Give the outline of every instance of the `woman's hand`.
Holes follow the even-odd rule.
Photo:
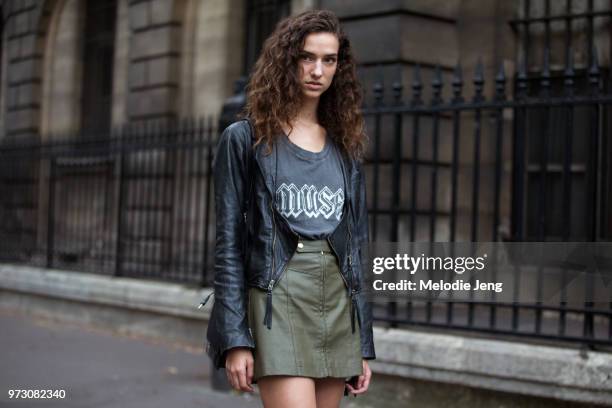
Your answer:
[[[248,392],[255,392],[251,384],[253,375],[253,366],[254,362],[251,349],[242,347],[229,349],[226,359],[226,372],[229,383],[236,390]]]
[[[363,374],[358,377],[357,386],[356,388],[351,385],[347,382],[346,386],[349,392],[353,394],[358,394],[365,393],[368,389],[372,373],[367,362],[364,358],[362,361],[363,370]]]

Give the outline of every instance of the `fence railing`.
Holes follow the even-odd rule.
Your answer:
[[[430,241],[609,241],[612,236],[612,180],[610,172],[610,108],[612,101],[607,69],[601,70],[594,51],[589,66],[576,70],[570,56],[562,72],[550,72],[547,50],[539,72],[528,72],[524,64],[519,67],[510,90],[503,66],[497,71],[490,99],[485,96],[485,81],[482,64],[478,63],[470,84],[475,92],[469,98],[463,95],[464,82],[461,67],[455,68],[450,82],[452,97],[445,101],[442,96],[444,74],[438,66],[434,69],[429,102],[422,99],[424,87],[419,67],[415,67],[408,97],[401,82],[392,83],[390,91],[377,82],[373,87],[373,102],[364,108],[371,141],[366,166],[372,239],[376,241],[403,242]],[[575,291],[566,295],[585,306],[568,308],[567,298],[556,304],[506,304],[445,302],[439,303],[412,301],[375,304],[375,318],[396,327],[403,324],[581,342],[587,344],[612,344],[612,303],[597,304],[585,301],[589,295]],[[539,278],[537,292],[554,283]]]
[[[551,73],[546,58],[539,73],[529,73],[522,65],[512,82],[512,94],[503,68],[496,74],[493,96],[487,99],[483,65],[477,65],[472,82],[474,94],[465,98],[461,67],[452,73],[452,99],[443,100],[443,70],[436,68],[431,85],[431,100],[423,101],[424,84],[416,67],[409,97],[405,101],[403,84],[392,84],[392,103],[383,103],[386,90],[381,84],[374,85],[374,103],[364,107],[370,150],[366,159],[371,235],[375,241],[585,241],[608,240],[612,234],[610,195],[610,143],[609,110],[612,99],[606,74],[593,58],[589,67],[575,71],[571,59],[562,73]],[[218,129],[213,119],[122,127],[104,138],[89,139],[77,134],[29,145],[5,144],[0,149],[0,259],[50,267],[209,285],[213,275],[214,220],[210,171]],[[569,307],[565,304],[502,305],[454,302],[440,304],[414,302],[375,304],[375,320],[397,326],[402,324],[575,341],[587,344],[612,344],[612,304],[597,305],[584,301],[584,307]]]
[[[72,135],[61,138],[49,137],[50,141],[39,144],[3,146],[0,150],[0,204],[1,217],[0,228],[0,255],[3,259],[26,262],[44,266],[112,274],[119,276],[147,277],[205,284],[212,278],[212,247],[214,240],[214,221],[212,211],[212,182],[209,176],[213,150],[213,137],[216,133],[216,122],[210,119],[184,121],[172,124],[152,123],[140,126],[128,126],[115,130],[105,138],[86,138],[82,135]]]

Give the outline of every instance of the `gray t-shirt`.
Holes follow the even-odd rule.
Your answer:
[[[332,138],[328,136],[323,150],[319,152],[313,152],[303,149],[292,142],[284,134],[279,137],[277,145],[278,151],[276,193],[276,206],[279,212],[286,218],[293,230],[301,236],[310,239],[325,239],[335,228],[341,219],[344,206],[345,189],[341,163],[340,153]]]

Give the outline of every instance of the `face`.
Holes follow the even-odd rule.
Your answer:
[[[319,98],[330,86],[337,68],[339,42],[337,38],[333,33],[312,33],[306,36],[299,62],[299,76],[304,94],[307,98]]]

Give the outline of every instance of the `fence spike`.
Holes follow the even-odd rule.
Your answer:
[[[189,118],[187,117],[180,119],[182,123],[180,130],[179,137],[181,137],[188,131],[189,127]]]
[[[416,63],[413,70],[412,93],[412,105],[417,105],[421,104],[421,97],[422,83],[420,73],[420,65]]]
[[[403,86],[401,82],[399,81],[394,81],[392,85],[393,92],[395,103],[400,104],[401,102]]]
[[[463,98],[462,97],[463,78],[462,77],[462,69],[460,61],[458,61],[453,74],[452,84],[453,92],[453,102],[461,102]]]
[[[541,79],[540,83],[542,88],[542,96],[548,96],[550,91],[551,82],[550,81],[550,50],[547,46],[544,51],[543,68],[541,72]]]
[[[517,96],[519,99],[527,97],[527,74],[526,59],[524,56],[521,61],[519,66],[519,70],[517,76],[517,90],[518,88]]]
[[[140,118],[133,123],[132,130],[132,135],[133,139],[137,139],[142,133],[141,129],[143,125],[142,126],[142,121]]]
[[[599,88],[600,77],[600,73],[598,61],[597,51],[595,45],[592,48],[592,54],[591,63],[588,72],[589,83],[591,87],[592,93],[595,94],[598,92]]]
[[[162,133],[166,134],[172,128],[173,124],[177,119],[177,116],[171,116],[173,117],[160,118],[158,125],[159,132]]]
[[[187,117],[186,120],[186,125],[183,137],[185,138],[183,139],[188,139],[189,135],[192,131],[193,127],[193,117]]]
[[[195,117],[191,116],[190,119],[190,124],[188,132],[188,138],[191,139],[192,139],[196,131],[197,127],[197,121]]]
[[[598,60],[597,51],[595,46],[593,46],[592,53],[592,57],[590,63],[589,72],[589,76],[594,75],[599,75],[599,67]]]
[[[151,134],[155,134],[158,132],[162,125],[162,118],[158,117],[159,118],[153,118],[148,121],[148,125],[147,132]]]
[[[573,49],[570,45],[570,47],[568,50],[566,58],[566,62],[565,75],[575,75],[574,68],[574,60]]]
[[[566,96],[573,96],[574,88],[574,77],[575,79],[574,62],[573,50],[571,46],[568,50],[566,58],[566,67],[564,71],[564,88]]]
[[[441,90],[443,86],[443,82],[440,65],[436,64],[434,72],[434,77],[432,81],[432,86],[433,96],[432,103],[437,104],[441,102]]]
[[[496,84],[496,99],[501,100],[505,99],[505,89],[506,81],[505,70],[503,61],[501,61],[500,64],[499,70],[495,80]]]
[[[477,63],[474,75],[473,82],[475,90],[474,101],[480,101],[483,99],[484,75],[484,69],[481,57],[478,57]]]
[[[382,104],[382,100],[384,91],[383,86],[380,81],[376,81],[373,85],[373,92],[375,100],[375,104],[378,105]]]
[[[375,104],[380,105],[384,104],[383,97],[384,99],[384,88],[385,84],[384,83],[385,79],[382,66],[379,62],[377,65],[377,74],[378,78],[375,82],[373,87],[373,91],[375,96]]]
[[[205,118],[204,116],[200,116],[198,119],[198,131],[197,129],[198,135],[198,139],[201,139],[201,136],[204,131],[205,127]]]

